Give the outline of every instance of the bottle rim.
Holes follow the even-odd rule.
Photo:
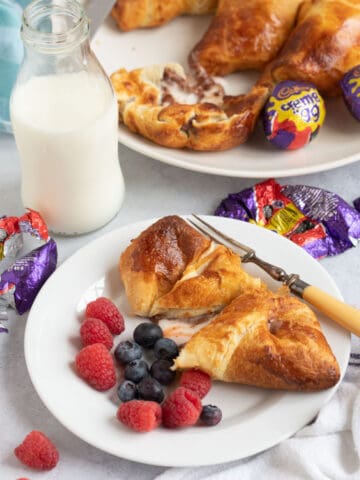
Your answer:
[[[23,11],[21,34],[25,44],[47,53],[57,53],[60,51],[73,48],[79,44],[88,37],[89,29],[89,20],[82,6],[75,0],[34,0]]]

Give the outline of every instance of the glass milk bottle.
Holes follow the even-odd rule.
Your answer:
[[[118,159],[117,127],[118,119],[117,103],[110,82],[90,48],[88,35],[89,31],[89,22],[80,4],[70,0],[34,0],[23,12],[22,36],[25,47],[25,56],[10,102],[11,119],[16,142],[21,157],[22,180],[21,191],[24,206],[39,211],[45,219],[51,231],[67,235],[85,233],[101,227],[113,218],[122,204],[124,193],[124,182]]]

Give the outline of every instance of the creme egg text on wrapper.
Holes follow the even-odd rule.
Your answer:
[[[340,83],[343,92],[343,96],[346,104],[349,110],[356,119],[360,121],[360,64],[346,73]]]
[[[311,84],[292,81],[285,81],[278,84],[273,91],[265,107],[263,117],[263,121],[265,133],[267,140],[274,145],[282,149],[292,150],[300,148],[306,145],[315,137],[324,121],[326,113],[325,104],[317,89]]]

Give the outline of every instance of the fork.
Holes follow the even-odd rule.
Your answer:
[[[303,281],[298,274],[289,274],[282,268],[267,262],[257,256],[255,250],[226,235],[198,216],[192,213],[197,222],[187,217],[187,221],[198,230],[216,242],[232,248],[240,257],[243,263],[254,263],[277,281],[281,282],[289,288],[292,293],[306,301],[328,317],[355,335],[360,336],[360,310],[344,303],[318,288]],[[220,238],[227,243],[220,242],[218,238]]]

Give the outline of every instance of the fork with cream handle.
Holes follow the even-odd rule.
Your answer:
[[[306,301],[322,313],[355,335],[360,336],[360,310],[346,304],[318,288],[303,281],[298,274],[289,274],[282,268],[271,264],[263,260],[257,256],[255,250],[226,235],[195,214],[191,214],[197,221],[187,218],[187,220],[193,226],[207,236],[218,243],[222,243],[231,248],[239,255],[243,263],[254,263],[277,281],[281,282],[289,288],[292,293]]]

